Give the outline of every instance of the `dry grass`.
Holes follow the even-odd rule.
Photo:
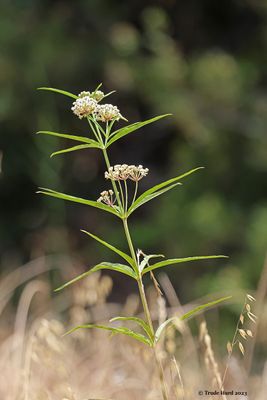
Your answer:
[[[109,339],[106,332],[82,330],[63,338],[62,335],[69,327],[86,322],[105,322],[115,315],[138,315],[139,309],[138,299],[132,294],[123,305],[108,302],[107,297],[112,289],[112,280],[107,276],[95,274],[61,294],[51,297],[52,289],[47,282],[46,275],[54,263],[47,259],[41,259],[19,269],[3,279],[0,284],[0,305],[1,319],[0,342],[0,400],[84,400],[93,399],[132,400],[155,400],[162,399],[158,375],[151,352],[141,344],[123,336],[115,336]],[[188,324],[182,322],[168,328],[160,344],[159,353],[169,391],[169,399],[194,400],[200,398],[245,399],[245,396],[224,396],[211,397],[198,395],[199,390],[218,390],[222,384],[222,376],[228,356],[220,357],[216,352],[218,346],[209,333],[206,322],[200,322],[200,340],[193,336]],[[264,368],[247,376],[243,356],[237,351],[231,354],[228,373],[224,385],[225,390],[233,390],[248,391],[251,400],[265,400],[267,387],[267,362]],[[160,277],[161,287],[171,308],[167,308],[163,298],[159,298],[156,290],[152,284],[149,294],[153,318],[161,322],[174,313],[180,314],[182,307],[166,275]],[[261,346],[266,344],[264,333],[266,321],[262,317],[257,327],[257,337]],[[69,274],[72,269],[67,259],[57,261],[58,265],[64,265],[64,274]],[[17,306],[13,307],[11,302],[18,287],[22,287]]]

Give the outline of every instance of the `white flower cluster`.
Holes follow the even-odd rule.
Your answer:
[[[79,98],[88,97],[89,97],[97,101],[98,102],[102,100],[105,96],[103,92],[99,90],[94,91],[96,92],[82,91],[78,96]]]
[[[83,91],[79,94],[77,99],[73,103],[73,105],[71,109],[75,115],[77,115],[80,119],[90,116],[88,115],[93,115],[97,121],[105,122],[114,121],[118,120],[122,118],[124,119],[120,113],[119,109],[111,104],[105,104],[101,105],[97,104],[106,96],[101,90],[97,90],[93,92]]]
[[[110,206],[112,206],[114,205],[114,201],[113,196],[114,192],[111,190],[107,190],[109,191],[103,191],[99,194],[101,195],[97,200],[97,202],[102,202]]]
[[[133,165],[122,164],[122,165],[118,164],[113,167],[110,167],[105,173],[105,179],[109,179],[114,181],[125,180],[129,179],[136,182],[140,180],[148,174],[149,170],[148,168],[143,168],[142,164],[137,166]]]
[[[96,118],[97,120],[102,122],[106,122],[114,120],[118,120],[122,117],[120,113],[120,110],[116,107],[118,106],[114,106],[111,104],[105,104],[101,105],[98,105],[95,112]]]
[[[71,109],[75,115],[76,115],[81,119],[91,114],[96,110],[97,106],[97,101],[89,96],[83,96],[75,100]]]

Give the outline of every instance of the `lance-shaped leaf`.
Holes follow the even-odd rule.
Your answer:
[[[95,324],[86,324],[84,325],[80,325],[72,329],[65,333],[65,335],[72,333],[79,329],[89,329],[96,328],[109,331],[113,333],[114,334],[123,334],[131,337],[138,341],[150,346],[152,346],[150,339],[139,333],[137,333],[125,327],[118,327],[116,328],[108,326]]]
[[[143,319],[136,317],[115,317],[110,320],[110,322],[121,321],[131,321],[135,322],[142,327],[145,332],[151,340],[151,341],[155,340],[153,338],[153,334],[149,326]]]
[[[52,153],[50,157],[61,154],[75,151],[80,150],[91,148],[101,148],[101,147],[96,141],[96,144],[89,144],[79,145],[69,148],[57,151]]]
[[[133,259],[127,254],[120,250],[114,246],[107,242],[95,235],[85,230],[81,230],[81,231],[105,246],[119,255],[123,258],[124,258],[133,268],[135,264]]]
[[[214,301],[209,302],[205,304],[198,306],[195,308],[186,313],[179,319],[184,320],[185,320],[190,318],[194,316],[198,313],[207,309],[211,308],[216,305],[222,302],[229,300],[233,296],[229,296],[221,298],[220,298]]]
[[[199,170],[205,168],[203,167],[197,167],[183,174],[165,181],[159,184],[158,184],[147,190],[139,196],[131,206],[128,211],[128,215],[129,215],[137,208],[141,206],[141,205],[157,196],[162,194],[166,191],[171,189],[175,187],[174,183]],[[164,188],[166,189],[162,190],[160,190]]]
[[[157,341],[159,340],[161,335],[166,328],[166,327],[172,323],[174,323],[175,320],[179,320],[179,318],[177,317],[172,317],[168,319],[161,324],[158,328],[155,333],[155,342],[159,342]]]
[[[92,93],[93,96],[96,92],[97,91],[101,88],[103,84],[101,83],[103,82],[99,83],[98,85]]]
[[[128,266],[123,264],[106,262],[102,262],[94,266],[94,267],[87,271],[81,274],[69,281],[65,283],[56,289],[55,290],[56,292],[61,290],[77,282],[93,273],[98,271],[101,270],[109,270],[119,272],[128,276],[132,278],[136,279],[136,275],[134,271],[131,267]]]
[[[72,98],[77,99],[78,97],[79,96],[75,95],[74,94],[67,91],[66,91],[59,89],[47,87],[40,87],[36,89],[39,90],[43,90],[50,91],[64,95]]]
[[[103,99],[111,95],[117,91],[115,90],[113,90],[104,95]]]
[[[166,188],[156,191],[158,192],[153,193],[141,198],[139,197],[131,206],[128,211],[127,215],[129,216],[134,211],[141,206],[151,200],[159,196],[172,189],[178,185],[181,185],[181,183],[176,183],[172,185],[171,185]]]
[[[116,141],[132,132],[137,130],[148,124],[152,123],[158,120],[167,116],[172,115],[170,114],[165,114],[143,121],[134,123],[115,131],[111,134],[107,144],[107,148],[108,147],[113,143]]]
[[[98,145],[100,144],[96,141],[92,139],[86,137],[73,135],[69,134],[60,133],[51,131],[39,131],[35,133],[37,134],[41,134],[53,136],[65,139],[68,139],[84,143]]]
[[[211,308],[220,303],[230,299],[233,296],[227,296],[207,303],[199,306],[191,310],[180,317],[175,316],[168,319],[161,324],[156,331],[155,336],[155,343],[159,340],[161,335],[166,328],[171,324],[175,323],[175,321],[179,322],[181,320],[185,320],[190,318],[194,316],[198,313],[202,311],[206,311],[206,310]]]
[[[145,274],[150,271],[152,271],[156,269],[164,267],[169,265],[182,263],[187,262],[202,260],[214,259],[223,258],[228,258],[227,256],[221,255],[213,255],[209,256],[196,256],[181,258],[177,258],[164,260],[147,267],[143,270],[143,274]]]
[[[95,201],[87,200],[82,198],[76,197],[62,193],[50,189],[44,188],[39,188],[40,190],[36,192],[38,193],[53,197],[78,203],[87,205],[92,207],[97,208],[102,210],[113,214],[119,217],[121,217],[119,213],[119,211],[112,207],[110,207],[102,203]]]

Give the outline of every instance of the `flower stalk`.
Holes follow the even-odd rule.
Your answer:
[[[111,181],[118,205],[122,208],[122,205],[119,193],[117,187],[116,183],[115,181]],[[109,170],[110,167],[110,163],[106,149],[102,149],[102,150],[104,157],[106,165]]]
[[[119,272],[135,280],[137,284],[144,313],[145,319],[131,316],[114,318],[109,322],[122,321],[136,322],[142,330],[142,334],[124,326],[115,327],[108,325],[87,324],[73,328],[67,334],[82,328],[96,328],[126,335],[152,348],[159,374],[163,399],[168,400],[168,392],[162,364],[157,352],[157,344],[163,331],[174,318],[167,320],[154,329],[150,311],[146,296],[143,280],[143,276],[147,273],[153,274],[152,271],[169,265],[206,259],[225,258],[221,255],[165,259],[159,262],[150,263],[150,259],[165,257],[161,254],[152,254],[148,255],[134,247],[128,224],[128,217],[140,207],[181,184],[180,180],[202,168],[198,167],[153,186],[138,196],[139,181],[148,175],[149,170],[141,165],[118,164],[111,166],[107,150],[112,144],[131,133],[170,114],[160,115],[147,120],[130,124],[117,130],[113,130],[114,125],[120,120],[128,121],[122,115],[118,107],[111,104],[98,104],[113,92],[105,94],[100,90],[101,84],[93,91],[83,91],[78,95],[58,89],[42,87],[38,89],[47,90],[64,95],[71,98],[73,102],[71,110],[81,120],[86,118],[94,138],[59,133],[48,131],[39,131],[38,133],[59,137],[78,142],[76,146],[57,151],[51,155],[57,155],[68,152],[92,148],[102,151],[106,166],[105,179],[111,181],[111,188],[102,191],[98,200],[89,200],[76,197],[41,187],[38,193],[57,198],[79,203],[96,208],[113,215],[122,221],[125,237],[129,248],[130,254],[125,253],[111,244],[91,233],[83,230],[82,231],[124,259],[125,264],[106,262],[102,262],[56,289],[58,291],[69,286],[92,273],[104,269]],[[194,313],[228,299],[222,298],[198,307],[184,315],[183,319],[190,317]],[[253,320],[255,316],[248,311],[248,316]]]

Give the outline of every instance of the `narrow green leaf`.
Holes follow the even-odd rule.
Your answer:
[[[209,302],[203,305],[201,305],[191,310],[185,314],[179,319],[184,320],[188,319],[193,316],[200,311],[205,310],[208,308],[210,308],[224,301],[228,300],[233,297],[232,296],[229,296],[225,297],[218,299],[214,301]]]
[[[165,114],[163,115],[157,116],[148,120],[134,123],[115,131],[111,134],[107,144],[107,148],[108,147],[113,143],[123,137],[136,130],[137,130],[146,125],[154,122],[158,120],[167,116],[169,116],[172,114]]]
[[[95,265],[94,267],[87,271],[81,274],[69,281],[65,283],[59,287],[54,290],[56,292],[61,290],[77,282],[93,273],[98,271],[101,270],[110,270],[122,273],[132,278],[136,279],[136,276],[132,268],[128,266],[123,264],[106,262],[102,262],[102,263]]]
[[[143,270],[143,274],[145,274],[150,271],[167,266],[173,264],[175,264],[187,262],[201,260],[215,259],[222,258],[228,258],[227,256],[221,255],[213,255],[209,256],[196,256],[181,258],[170,259],[164,260],[147,267]]]
[[[130,215],[138,208],[149,201],[159,196],[172,189],[178,185],[181,185],[181,183],[176,183],[172,185],[171,185],[166,188],[156,191],[158,192],[153,193],[141,198],[141,196],[132,204],[128,211],[128,216]]]
[[[135,322],[143,328],[143,329],[151,340],[153,341],[153,333],[152,333],[150,328],[148,324],[142,319],[137,317],[122,317],[118,316],[120,317],[115,317],[110,320],[110,322],[121,321],[131,321]]]
[[[98,142],[92,139],[85,137],[68,134],[66,134],[50,131],[39,131],[35,133],[38,134],[42,134],[49,135],[57,137],[64,138],[80,142],[92,144],[99,145]]]
[[[103,84],[102,85],[102,81],[95,89],[92,93],[93,96],[96,92],[97,91],[101,88]]]
[[[161,254],[152,254],[150,255],[145,255],[143,259],[139,265],[138,268],[139,268],[139,272],[142,272],[144,268],[145,268],[148,263],[150,259],[155,258],[163,257],[164,258],[165,256]]]
[[[81,230],[81,231],[105,246],[119,255],[123,258],[132,266],[134,266],[134,260],[128,255],[114,246],[110,244],[102,239],[91,233],[85,230]]]
[[[175,320],[179,320],[179,318],[177,317],[172,317],[168,319],[161,324],[156,331],[155,336],[155,343],[157,343],[160,338],[160,337],[163,332],[167,327],[167,326]]]
[[[65,153],[71,152],[84,149],[93,148],[101,148],[99,144],[96,141],[96,144],[90,144],[78,145],[70,148],[59,150],[55,152],[53,152],[50,156],[51,158],[57,155],[59,155]]]
[[[197,313],[209,309],[214,306],[224,301],[228,300],[233,297],[232,296],[228,296],[219,299],[199,306],[191,310],[185,314],[181,317],[177,317],[175,316],[170,318],[162,323],[158,328],[155,334],[155,342],[158,342],[163,331],[167,328],[169,324],[173,323],[174,321],[185,320],[192,317]]]
[[[38,193],[53,197],[78,203],[87,205],[96,208],[100,209],[113,214],[119,217],[121,217],[118,211],[119,210],[117,210],[102,203],[95,201],[88,200],[81,198],[76,197],[62,193],[50,189],[44,188],[39,188],[40,190],[36,192]]]
[[[111,91],[104,95],[104,99],[105,98],[116,92],[116,90],[112,90],[114,91]]]
[[[152,345],[150,339],[149,339],[143,335],[135,332],[125,327],[118,327],[116,328],[108,326],[103,325],[91,324],[88,324],[84,325],[80,325],[66,332],[64,336],[73,332],[79,329],[89,329],[96,328],[104,330],[110,331],[114,334],[123,334],[127,336],[129,336],[137,340],[138,341],[150,346]]]
[[[154,186],[151,188],[147,190],[138,197],[133,204],[129,209],[129,215],[137,208],[141,205],[155,197],[148,197],[151,195],[155,193],[156,195],[158,192],[158,195],[162,194],[166,191],[176,186],[171,184],[173,184],[179,180],[199,170],[205,168],[203,167],[197,167],[183,174],[176,177],[170,179]],[[170,187],[161,192],[159,191],[163,188],[166,188],[166,186],[170,186]]]
[[[77,96],[72,93],[62,90],[54,88],[44,87],[40,87],[36,89],[39,90],[43,90],[55,92],[72,98],[76,99],[79,97]]]

